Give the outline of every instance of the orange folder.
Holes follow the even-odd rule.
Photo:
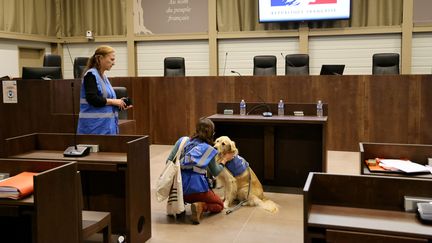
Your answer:
[[[33,176],[37,174],[38,173],[28,172],[23,172],[21,173],[16,175],[0,181],[0,198],[4,198],[19,199],[27,196],[33,193]]]
[[[383,158],[374,158],[376,159],[371,159],[365,160],[365,163],[368,168],[371,172],[380,172],[397,173],[401,173],[403,172],[395,168],[388,168],[382,167],[380,164],[380,160]],[[375,160],[376,162],[376,164],[370,164],[369,165],[368,160]]]

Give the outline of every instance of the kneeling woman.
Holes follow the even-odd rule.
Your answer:
[[[217,151],[213,147],[214,123],[207,118],[201,118],[196,125],[196,130],[184,147],[180,157],[181,172],[183,187],[184,202],[191,203],[191,208],[192,214],[191,219],[194,224],[199,224],[201,216],[205,212],[218,213],[222,211],[224,207],[223,202],[218,195],[213,192],[209,186],[206,174],[208,170],[213,176],[217,176],[222,170],[224,164],[232,159],[232,155],[227,155],[220,163],[216,163],[215,158]],[[167,160],[173,160],[182,139],[181,137],[176,143]]]

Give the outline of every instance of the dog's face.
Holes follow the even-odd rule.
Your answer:
[[[230,139],[230,138],[226,136],[222,136],[216,139],[214,147],[218,150],[218,156],[219,158],[226,154],[230,153],[234,153],[236,155],[238,154],[238,150],[236,147],[235,142]]]

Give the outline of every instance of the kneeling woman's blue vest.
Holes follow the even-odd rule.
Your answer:
[[[182,180],[183,188],[183,194],[186,195],[196,193],[206,192],[210,190],[206,177],[206,170],[211,160],[216,156],[217,152],[213,147],[203,142],[198,139],[193,139],[187,143],[183,152],[180,159]]]
[[[238,155],[236,155],[232,160],[226,163],[226,168],[232,173],[234,177],[241,175],[247,168],[249,165],[249,163],[242,157]]]
[[[87,102],[85,94],[84,81],[82,81],[80,96],[80,111],[79,116],[77,134],[100,134],[105,135],[114,134],[112,135],[118,134],[118,108],[115,106],[108,105],[101,107],[95,107],[91,105]],[[99,96],[103,96],[105,98],[115,99],[116,97],[115,93],[111,85],[106,76],[102,78],[99,74],[99,72],[94,68],[87,71],[92,73],[96,78],[98,93]]]

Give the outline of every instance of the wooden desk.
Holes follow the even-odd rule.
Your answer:
[[[81,210],[79,207],[77,181],[77,165],[75,162],[53,161],[49,162],[34,160],[24,160],[0,159],[0,171],[8,173],[12,176],[24,171],[39,172],[33,179],[34,183],[34,191],[33,195],[19,200],[5,199],[0,199],[0,228],[1,242],[68,242],[72,243],[81,242]]]
[[[394,176],[401,177],[416,177],[423,178],[432,179],[432,173],[410,174],[390,172],[371,172],[364,162],[368,159],[380,158],[397,159],[408,159],[414,162],[424,165],[428,165],[428,158],[432,158],[432,145],[418,144],[405,144],[383,143],[373,143],[365,142],[359,143],[360,151],[360,156],[361,174],[370,175]]]
[[[123,135],[133,135],[137,134],[136,131],[136,121],[134,120],[123,120],[119,119],[118,121],[119,129],[119,133]]]
[[[236,144],[239,150],[239,154],[246,159],[261,181],[264,185],[300,188],[304,185],[307,176],[310,171],[326,171],[326,146],[325,142],[327,117],[305,116],[282,116],[264,117],[261,115],[245,115],[247,116],[215,114],[209,117],[215,124],[216,130],[215,138],[224,135],[229,136]]]
[[[304,227],[305,231],[304,242],[378,242],[426,242],[432,240],[432,226],[420,224],[414,213],[404,212],[403,196],[431,197],[432,193],[432,181],[418,178],[405,178],[370,176],[359,176],[337,175],[318,173],[310,173],[304,188]]]
[[[8,157],[24,159],[34,158],[48,160],[72,160],[77,161],[78,170],[81,172],[82,188],[84,200],[84,210],[101,211],[111,212],[112,226],[112,233],[125,235],[129,242],[146,242],[151,236],[150,179],[149,154],[148,136],[129,136],[77,135],[77,144],[98,144],[100,153],[92,153],[88,156],[79,158],[62,157],[64,149],[73,143],[73,134],[47,134],[39,133],[6,139]]]
[[[43,133],[73,133],[76,126],[74,123],[74,117],[76,122],[78,118],[81,81],[79,78],[74,80],[17,80],[17,85],[18,103],[0,103],[0,114],[2,114],[2,119],[0,119],[0,126],[2,130],[0,134],[0,156],[4,157],[6,153],[3,142],[7,138],[13,137],[36,132]],[[119,120],[119,130],[120,134],[148,134],[139,132],[137,133],[136,128],[137,124],[133,115],[133,108],[127,111],[129,120]],[[74,83],[74,101],[72,103],[72,96],[71,83]],[[72,114],[73,109],[72,104],[74,104],[75,110],[75,115]],[[0,94],[1,99],[3,94]]]

